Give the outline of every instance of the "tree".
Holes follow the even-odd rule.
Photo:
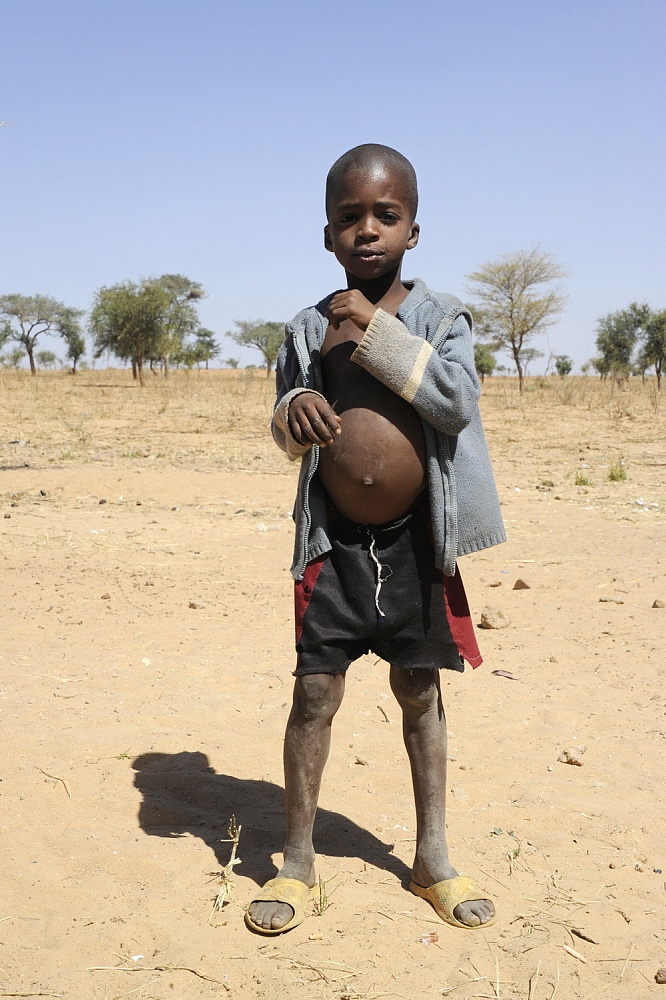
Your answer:
[[[149,288],[162,295],[162,313],[160,319],[161,332],[158,339],[158,355],[162,363],[165,377],[168,377],[170,356],[184,348],[188,337],[197,334],[201,330],[197,312],[194,302],[204,297],[204,292],[200,284],[178,274],[165,274],[158,278],[144,280],[142,287]]]
[[[196,334],[201,329],[193,302],[203,297],[204,293],[200,285],[181,275],[166,274],[158,278],[143,279],[140,283],[124,282],[108,288],[102,288],[96,293],[89,326],[95,342],[95,357],[99,357],[107,350],[124,360],[132,361],[133,372],[143,386],[143,367],[146,360],[160,360],[167,377],[171,356],[186,349],[188,337]]]
[[[68,307],[49,296],[38,295],[28,296],[17,294],[0,295],[0,313],[10,324],[10,338],[22,345],[29,358],[31,373],[36,374],[34,354],[37,341],[40,335],[52,333],[65,337],[74,330],[80,330],[79,321],[83,311]]]
[[[36,360],[40,367],[48,369],[54,368],[57,362],[57,357],[55,353],[49,350],[45,350],[36,353]]]
[[[565,355],[555,355],[554,360],[557,374],[562,377],[570,374],[573,368],[573,362],[571,358]]]
[[[6,319],[0,317],[0,351],[11,338],[12,330],[10,322]]]
[[[67,346],[66,358],[72,362],[72,375],[76,374],[78,360],[85,354],[86,344],[78,322],[72,323],[65,321],[61,326],[60,333]]]
[[[467,276],[471,293],[480,301],[474,308],[483,315],[478,334],[481,338],[490,342],[491,350],[506,350],[512,355],[519,379],[519,389],[523,390],[524,367],[523,360],[528,341],[551,326],[565,306],[566,298],[559,286],[547,287],[565,276],[565,271],[551,254],[536,246],[527,251],[522,250],[504,255],[487,263]]]
[[[209,362],[219,355],[221,349],[217,343],[213,332],[205,328],[201,327],[196,331],[195,338],[195,349],[198,355],[198,360],[205,362],[206,369],[208,369]]]
[[[474,345],[474,361],[476,370],[483,383],[486,375],[491,377],[497,366],[497,362],[495,357],[488,345],[477,341]]]
[[[72,362],[72,374],[75,375],[77,370],[77,364],[85,353],[85,341],[83,335],[77,330],[73,330],[63,334],[67,344],[66,358]]]
[[[260,351],[264,358],[267,371],[267,377],[269,377],[278,355],[279,349],[284,339],[284,324],[279,322],[259,320],[255,321],[234,321],[239,330],[235,332],[229,332],[225,335],[241,346],[251,347]]]
[[[235,370],[238,369],[239,364],[241,359],[233,357],[225,358],[223,363],[231,369]]]
[[[647,304],[631,303],[627,309],[615,311],[602,316],[597,323],[596,345],[600,355],[591,361],[593,366],[603,379],[609,375],[617,379],[627,379],[632,370],[632,355],[640,337],[644,336],[650,316],[650,310]]]
[[[666,367],[666,309],[656,312],[651,312],[645,327],[641,352],[641,359],[645,364],[645,368],[654,367],[657,380],[657,386],[660,391],[662,375]]]
[[[1,357],[0,361],[4,367],[8,367],[16,369],[20,367],[24,357],[27,355],[23,347],[17,346]]]
[[[109,351],[123,360],[131,360],[134,377],[138,377],[140,385],[144,386],[143,367],[145,359],[159,354],[160,320],[163,303],[163,294],[153,286],[148,287],[127,281],[111,287],[103,287],[96,292],[90,316],[89,327],[95,343],[95,357],[100,357],[105,351]]]
[[[534,348],[528,348],[530,347],[521,349],[519,356],[524,375],[526,376],[528,367],[532,362],[539,358],[544,356],[542,352]]]

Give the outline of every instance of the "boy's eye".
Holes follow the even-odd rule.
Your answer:
[[[358,217],[357,214],[349,213],[340,218],[340,223],[348,223],[356,221]]]

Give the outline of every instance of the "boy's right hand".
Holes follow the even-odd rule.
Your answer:
[[[315,392],[304,392],[295,397],[289,405],[288,416],[290,430],[296,441],[302,445],[318,445],[323,448],[334,442],[334,436],[341,433],[341,419],[326,400]]]

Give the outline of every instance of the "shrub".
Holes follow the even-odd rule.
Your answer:
[[[614,482],[625,481],[627,477],[623,456],[619,455],[616,459],[612,460],[609,467],[608,480]]]

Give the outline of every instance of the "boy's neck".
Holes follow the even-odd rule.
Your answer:
[[[346,273],[348,289],[358,289],[373,305],[379,305],[387,312],[395,314],[409,293],[409,289],[401,282],[401,265],[397,268],[380,277],[369,281],[361,279],[347,271]]]

